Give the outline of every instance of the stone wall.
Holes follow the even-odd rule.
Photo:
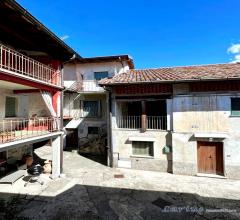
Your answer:
[[[171,146],[171,134],[166,131],[147,131],[144,133],[140,133],[139,130],[115,129],[113,129],[112,134],[113,154],[114,158],[114,165],[118,167],[118,160],[122,161],[126,161],[131,164],[131,168],[135,169],[150,170],[160,171],[167,172],[171,172],[172,168],[171,167],[172,160],[171,158],[171,154],[165,154],[163,149],[166,145]],[[140,137],[144,142],[144,138],[146,138],[146,142],[150,137],[154,143],[154,150],[153,157],[140,157],[132,155],[132,142],[128,139],[137,138]]]

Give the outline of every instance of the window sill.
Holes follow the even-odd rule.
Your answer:
[[[240,118],[240,115],[231,115],[228,117],[233,118]]]
[[[134,158],[143,158],[154,159],[154,156],[149,156],[145,155],[147,156],[141,155],[132,155],[129,157]]]

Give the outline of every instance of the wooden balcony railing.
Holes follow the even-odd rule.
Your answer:
[[[1,44],[0,45],[0,70],[4,72],[5,69],[5,71],[9,71],[14,74],[14,73],[21,74],[19,75],[30,77],[34,79],[42,81],[51,85],[59,86],[63,86],[61,84],[61,76],[60,71],[54,69],[33,59],[22,54]]]
[[[141,116],[117,116],[116,119],[118,128],[135,129],[140,129],[141,127]],[[167,116],[147,116],[147,129],[152,130],[167,130]]]
[[[3,118],[5,119],[0,119],[0,144],[28,138],[31,137],[42,135],[57,131],[59,130],[59,126],[60,122],[58,118],[50,118],[40,117],[42,118],[22,119],[11,119]]]

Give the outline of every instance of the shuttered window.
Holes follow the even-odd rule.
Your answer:
[[[231,115],[234,116],[240,116],[240,98],[231,98]]]
[[[14,97],[8,97],[7,95],[5,105],[5,117],[16,117],[16,113],[17,99]]]
[[[146,156],[153,156],[153,142],[137,141],[133,141],[132,144],[132,151],[133,155]]]

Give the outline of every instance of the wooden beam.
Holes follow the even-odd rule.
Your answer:
[[[13,90],[13,93],[16,94],[20,94],[25,93],[23,94],[28,93],[38,93],[41,91],[38,89],[23,89],[21,90]]]
[[[147,122],[146,107],[146,101],[141,101],[141,106],[142,110],[141,117],[141,132],[143,132],[141,133],[146,132],[147,128]]]

